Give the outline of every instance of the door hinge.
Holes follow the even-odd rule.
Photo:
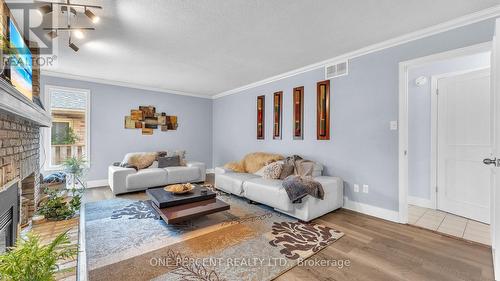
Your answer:
[[[439,95],[439,89],[436,89],[436,95]]]
[[[438,186],[435,187],[435,191],[437,194],[438,190]]]

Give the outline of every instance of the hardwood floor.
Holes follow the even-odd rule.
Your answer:
[[[307,260],[307,264],[297,266],[277,278],[278,281],[301,280],[313,281],[318,280],[368,280],[372,281],[407,280],[430,280],[449,281],[465,280],[469,281],[478,280],[493,280],[493,270],[491,248],[486,246],[454,238],[416,227],[394,223],[342,209],[323,216],[315,221],[341,231],[345,233],[344,237],[319,252]],[[111,193],[109,187],[88,189],[84,197],[85,202],[109,199],[116,197]],[[144,191],[120,196],[120,198],[129,198],[141,200],[146,198]],[[341,268],[331,265],[335,261],[342,260],[349,261],[351,265]],[[330,262],[330,266],[319,266],[321,260]]]
[[[461,240],[416,227],[389,222],[350,211],[342,209],[326,215],[314,221],[344,232],[345,236],[309,259],[315,261],[337,259],[345,259],[350,261],[351,265],[342,269],[334,267],[322,267],[305,265],[296,267],[277,278],[278,281],[299,280],[441,280],[493,280],[493,270],[491,248],[487,246]]]

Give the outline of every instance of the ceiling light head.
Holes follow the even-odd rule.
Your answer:
[[[54,38],[58,37],[58,33],[57,30],[53,30],[51,31],[50,31],[46,34],[49,39],[56,39]]]
[[[93,13],[93,12],[86,8],[85,9],[85,15],[95,24],[99,22],[100,18]]]
[[[45,15],[51,13],[53,10],[52,4],[49,4],[41,6],[37,9],[39,10],[42,15]]]
[[[68,7],[70,12],[73,16],[76,16],[77,12],[75,8],[66,6],[61,6],[61,11],[62,13],[66,13],[68,11]]]
[[[84,32],[83,34],[82,30],[78,29],[76,29],[72,31],[73,35],[78,39],[83,39],[84,37]]]
[[[70,41],[69,43],[69,47],[75,51],[76,52],[78,52],[79,48],[79,47],[75,45],[75,44]]]

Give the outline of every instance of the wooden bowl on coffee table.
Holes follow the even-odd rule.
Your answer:
[[[169,185],[164,188],[165,191],[175,194],[184,194],[189,192],[193,190],[196,187],[192,184],[188,183],[184,184],[179,184]]]

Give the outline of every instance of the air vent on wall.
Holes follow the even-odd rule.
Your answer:
[[[348,73],[348,62],[346,61],[344,62],[339,63],[332,65],[326,66],[325,69],[325,78],[326,80],[341,76],[347,75]]]

